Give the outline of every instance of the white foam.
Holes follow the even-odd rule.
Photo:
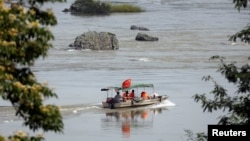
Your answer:
[[[72,113],[77,113],[83,111],[91,109],[101,109],[101,107],[93,105],[93,106],[79,107],[77,107],[73,109],[70,109],[74,112]]]
[[[13,122],[13,120],[5,120],[4,122],[6,123]]]
[[[167,107],[173,106],[177,105],[169,100],[164,100],[164,101],[158,104],[152,106],[152,108],[156,108]]]
[[[74,49],[69,49],[66,51],[77,51]]]
[[[163,103],[167,105],[165,106],[176,106],[176,104],[169,100],[165,100]]]
[[[139,61],[145,62],[149,62],[151,60],[148,58],[140,58]]]

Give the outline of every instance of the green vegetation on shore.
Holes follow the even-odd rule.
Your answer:
[[[102,2],[98,0],[76,0],[71,6],[69,11],[71,11],[71,13],[80,14],[94,14],[107,15],[111,13],[115,13],[120,12],[118,13],[127,12],[125,13],[134,12],[144,12],[145,10],[139,7],[132,4],[127,3],[123,4],[115,4],[107,2]]]

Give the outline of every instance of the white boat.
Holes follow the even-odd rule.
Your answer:
[[[156,104],[160,103],[168,98],[168,96],[166,95],[160,95],[156,93],[154,93],[154,85],[152,84],[132,84],[134,85],[130,85],[125,88],[123,87],[110,87],[102,88],[101,91],[103,91],[107,92],[107,96],[105,100],[103,101],[102,102],[103,108],[110,108],[112,109],[130,107],[135,107],[149,105]],[[122,99],[116,100],[114,95],[117,95],[117,93],[121,94],[127,91],[130,93],[133,89],[135,92],[135,93],[134,97],[124,96],[122,96],[121,95]],[[148,90],[144,90],[149,88],[151,88],[152,92],[150,94]],[[143,94],[147,93],[146,94],[146,95]]]

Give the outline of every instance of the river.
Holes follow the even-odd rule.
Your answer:
[[[227,62],[236,61],[239,65],[249,63],[249,45],[240,42],[232,43],[228,41],[228,36],[233,34],[245,27],[249,21],[249,16],[247,10],[237,11],[234,7],[232,0],[152,0],[117,0],[117,2],[128,2],[144,8],[146,12],[136,13],[115,13],[108,16],[75,16],[68,13],[63,13],[62,10],[70,6],[73,0],[68,0],[68,3],[54,4],[48,4],[44,6],[52,8],[58,20],[58,25],[51,28],[55,38],[53,42],[54,48],[50,49],[47,58],[37,60],[36,64],[32,68],[40,82],[47,81],[50,86],[54,88],[59,98],[44,101],[61,106],[65,126],[63,134],[49,133],[43,133],[47,141],[59,140],[63,141],[76,140],[93,140],[98,141],[121,140],[136,141],[140,140],[149,141],[182,141],[186,138],[184,130],[189,129],[195,132],[207,132],[207,124],[216,124],[222,112],[206,113],[202,111],[201,104],[194,102],[192,95],[197,94],[209,93],[213,87],[212,82],[205,82],[201,80],[204,75],[212,75],[217,82],[227,88],[229,93],[235,93],[235,87],[227,82],[217,71],[219,61],[209,61],[210,56],[217,55],[225,57]],[[169,95],[169,99],[158,105],[129,109],[118,110],[102,109],[101,102],[106,96],[99,90],[104,87],[116,85],[129,78],[133,79],[131,83],[154,83],[156,93]],[[68,45],[72,43],[77,36],[88,31],[105,31],[115,33],[119,42],[119,50],[105,51],[96,51],[86,50],[78,51],[69,49]],[[22,121],[15,117],[9,103],[1,100],[1,106],[8,106],[0,108],[0,134],[8,135],[19,129],[30,131],[22,125]],[[142,32],[159,37],[159,41],[153,42],[144,42],[136,41],[135,38],[138,32]],[[147,27],[150,31],[129,30],[131,25],[137,25]]]

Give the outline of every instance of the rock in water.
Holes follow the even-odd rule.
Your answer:
[[[158,37],[154,37],[144,33],[138,33],[135,39],[135,40],[140,41],[157,41],[160,39]]]
[[[88,31],[90,32],[86,32],[79,36],[77,36],[74,42],[75,43],[70,44],[69,46],[75,49],[83,49],[100,50],[115,50],[119,49],[119,46],[118,41],[115,34],[107,32],[100,32],[100,33],[93,31]]]

